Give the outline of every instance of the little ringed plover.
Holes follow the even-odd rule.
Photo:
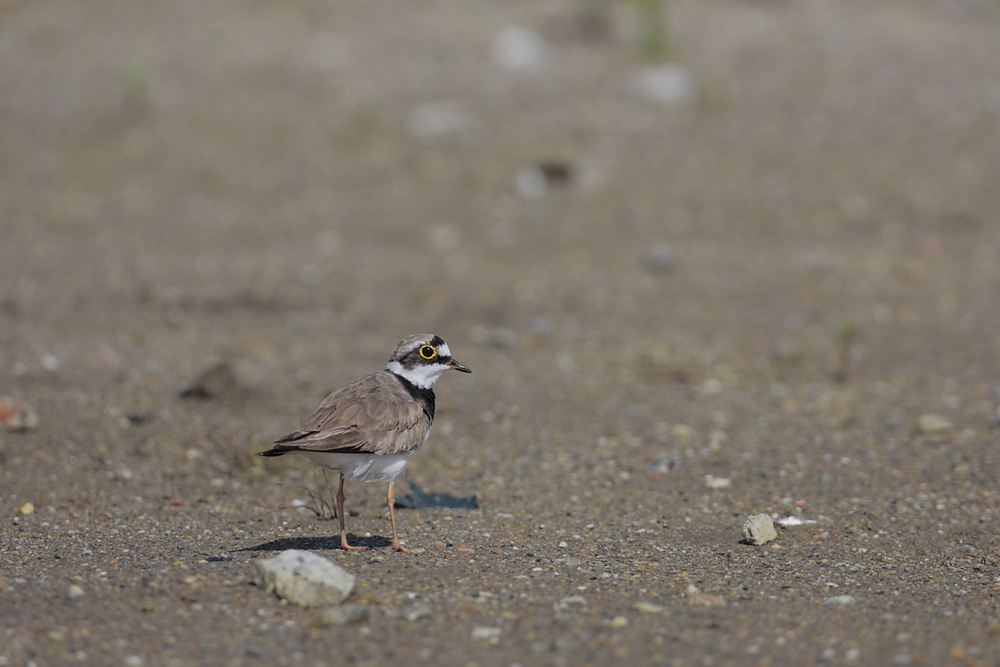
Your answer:
[[[315,464],[339,471],[340,480],[336,498],[336,508],[340,526],[341,549],[359,551],[365,548],[348,545],[344,515],[344,483],[346,479],[389,482],[387,497],[392,533],[391,550],[405,552],[398,539],[394,511],[394,482],[417,449],[427,438],[435,413],[434,384],[445,371],[454,369],[469,374],[471,370],[453,358],[447,343],[435,334],[416,334],[404,338],[395,348],[385,369],[362,377],[326,397],[303,427],[277,440],[272,448],[258,454],[267,457],[281,456],[289,453],[303,455]]]

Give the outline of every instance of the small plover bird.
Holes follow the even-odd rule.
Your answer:
[[[365,376],[349,384],[325,398],[303,427],[277,440],[272,448],[258,454],[267,457],[279,456],[289,453],[303,455],[317,465],[339,471],[341,481],[335,498],[340,527],[341,549],[353,551],[365,550],[348,544],[344,516],[344,483],[346,479],[389,482],[387,497],[392,533],[391,550],[405,552],[398,539],[394,511],[394,482],[417,449],[427,438],[435,413],[434,384],[444,372],[452,369],[471,374],[470,369],[453,358],[446,342],[436,335],[416,334],[404,338],[395,348],[385,369]]]

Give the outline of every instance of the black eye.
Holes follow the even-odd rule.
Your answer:
[[[419,354],[423,359],[428,360],[434,359],[437,355],[437,351],[433,346],[429,345],[424,345],[419,348]]]

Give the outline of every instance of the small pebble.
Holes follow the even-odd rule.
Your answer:
[[[407,122],[408,128],[411,134],[420,139],[431,139],[441,137],[470,134],[475,128],[475,119],[465,102],[461,100],[443,100],[420,105],[410,111]]]
[[[713,489],[722,489],[730,487],[732,483],[729,478],[717,477],[710,475],[705,475],[705,483],[708,488]]]
[[[645,100],[663,106],[672,106],[680,104],[692,98],[694,94],[695,87],[694,80],[688,68],[680,65],[661,65],[648,67],[639,72],[633,79],[629,87],[632,93]]]
[[[694,437],[695,433],[694,428],[686,424],[678,424],[672,427],[672,436],[682,442],[688,442]]]
[[[406,608],[400,613],[400,617],[408,621],[416,621],[430,616],[434,613],[430,606],[422,604],[415,604]]]
[[[349,605],[328,607],[323,610],[320,619],[319,624],[325,626],[341,626],[368,620],[370,616],[370,609],[364,605],[358,604],[347,604]]]
[[[670,272],[676,268],[678,259],[676,251],[668,245],[657,244],[648,249],[645,253],[643,261],[646,268],[652,271],[659,272]]]
[[[39,421],[39,417],[36,411],[29,405],[15,401],[6,397],[0,397],[0,424],[8,430],[12,432],[21,432],[33,430],[38,426]]]
[[[662,455],[655,458],[644,467],[644,471],[648,473],[666,473],[678,467],[679,463],[677,457],[666,455]]]
[[[748,544],[758,546],[763,545],[777,538],[777,534],[774,528],[773,522],[770,516],[766,514],[758,514],[749,517],[743,525],[743,536]]]
[[[54,372],[59,369],[60,363],[59,359],[55,356],[51,354],[46,354],[41,357],[41,364],[47,371]]]
[[[633,609],[642,613],[656,614],[664,612],[667,608],[665,606],[645,601],[641,601],[633,604]]]
[[[688,600],[690,605],[695,606],[722,606],[726,604],[723,596],[706,594],[699,589],[693,584],[689,584],[684,594]]]
[[[502,630],[498,627],[491,627],[477,626],[472,629],[471,637],[475,640],[489,640],[499,638]]]
[[[30,502],[26,502],[20,507],[19,511],[21,515],[25,516],[29,516],[33,514],[35,510],[35,506]]]
[[[850,595],[837,595],[825,599],[824,603],[829,606],[847,606],[855,603],[855,598]]]
[[[623,616],[616,616],[609,623],[610,627],[615,628],[622,628],[627,626],[629,622],[627,617]]]
[[[941,415],[933,414],[924,414],[919,417],[918,424],[919,431],[924,434],[939,434],[951,431],[954,427],[951,421]]]
[[[73,584],[68,588],[67,593],[67,597],[71,599],[77,599],[83,596],[86,592],[79,585]]]
[[[539,69],[543,64],[546,58],[548,48],[543,39],[537,32],[523,27],[510,27],[500,32],[493,41],[491,52],[493,62],[504,69],[512,71],[534,71]]]

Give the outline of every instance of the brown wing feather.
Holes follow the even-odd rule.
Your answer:
[[[397,377],[387,371],[380,371],[359,379],[328,396],[311,416],[303,427],[279,439],[272,451],[291,451],[298,450],[340,452],[362,452],[383,455],[403,453],[414,449],[423,443],[432,420],[419,402],[415,402]]]

